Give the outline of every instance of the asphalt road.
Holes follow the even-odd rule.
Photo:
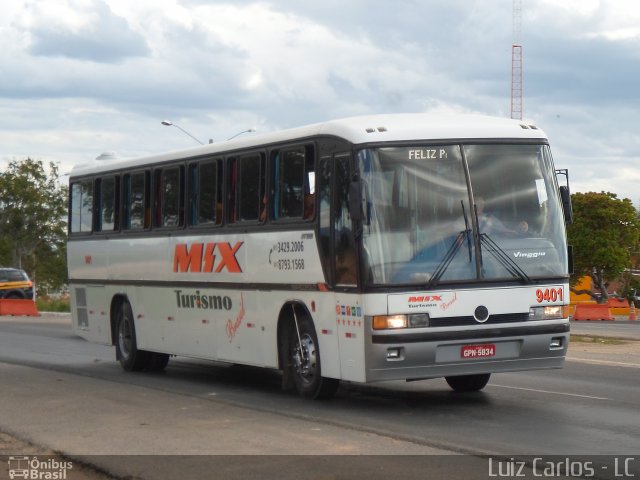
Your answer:
[[[118,478],[388,478],[392,476],[402,478],[486,478],[504,473],[522,459],[531,462],[534,456],[571,456],[579,465],[596,464],[595,477],[615,478],[621,464],[640,479],[640,343],[633,342],[612,353],[583,350],[572,354],[563,370],[494,375],[483,393],[453,394],[442,379],[409,383],[391,382],[374,386],[343,384],[333,401],[312,402],[280,391],[277,372],[184,359],[172,359],[164,374],[124,373],[115,361],[112,348],[87,343],[72,334],[67,316],[34,318],[0,317],[0,430],[40,447],[62,453],[76,461],[82,461]],[[639,329],[634,323],[627,328],[632,338]]]
[[[621,318],[619,318],[614,321],[571,321],[571,331],[573,334],[588,335],[599,335],[614,338],[640,340],[640,321],[631,321]]]

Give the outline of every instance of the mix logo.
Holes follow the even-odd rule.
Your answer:
[[[181,272],[204,273],[220,273],[224,270],[230,273],[242,273],[242,269],[239,263],[237,256],[239,249],[243,246],[244,242],[238,242],[233,246],[227,242],[214,242],[210,243],[177,244],[174,248],[173,271],[177,273]]]
[[[442,296],[440,295],[419,295],[417,296],[410,296],[408,302],[411,303],[436,302],[441,302],[442,300]]]
[[[457,300],[457,295],[455,291],[451,293],[437,294],[421,294],[411,295],[407,297],[407,307],[410,309],[438,308],[442,310],[448,310]]]

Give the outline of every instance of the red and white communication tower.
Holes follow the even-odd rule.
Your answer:
[[[521,38],[522,18],[522,0],[513,0],[513,32],[512,55],[511,84],[511,119],[522,119],[522,94],[523,88],[522,79],[523,67]]]

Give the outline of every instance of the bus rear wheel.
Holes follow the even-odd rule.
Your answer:
[[[339,380],[330,378],[322,377],[320,355],[317,337],[313,324],[310,319],[303,317],[298,320],[298,330],[293,323],[290,330],[290,347],[289,360],[293,381],[297,391],[302,397],[317,399],[329,398],[334,395],[339,385]]]
[[[453,376],[444,377],[449,386],[456,392],[473,392],[482,390],[488,383],[491,374],[477,374],[473,375]]]
[[[152,371],[161,371],[167,366],[169,359],[169,355],[165,354],[140,350],[137,347],[137,342],[132,310],[128,302],[123,302],[118,311],[116,321],[116,357],[124,370],[129,371],[139,371],[143,370]]]

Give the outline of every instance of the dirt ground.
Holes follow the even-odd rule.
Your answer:
[[[48,460],[54,460],[60,463],[67,462],[71,462],[72,468],[66,471],[64,477],[60,476],[57,478],[65,478],[68,480],[112,480],[114,477],[106,475],[91,468],[74,461],[66,459],[50,449],[43,448],[22,440],[9,433],[0,432],[0,478],[11,478],[9,472],[14,458],[23,458],[28,457],[27,462],[34,460],[41,462],[45,462]],[[52,473],[59,473],[58,469],[54,471],[49,471],[46,469],[35,470],[43,474]],[[23,461],[21,464],[24,469],[25,465]]]
[[[11,435],[0,431],[0,457],[14,455],[50,455],[55,453],[50,451],[34,446]]]
[[[567,356],[568,359],[590,363],[617,365],[624,367],[631,367],[640,368],[640,341],[632,340],[620,340],[596,336],[576,335],[572,335]]]

